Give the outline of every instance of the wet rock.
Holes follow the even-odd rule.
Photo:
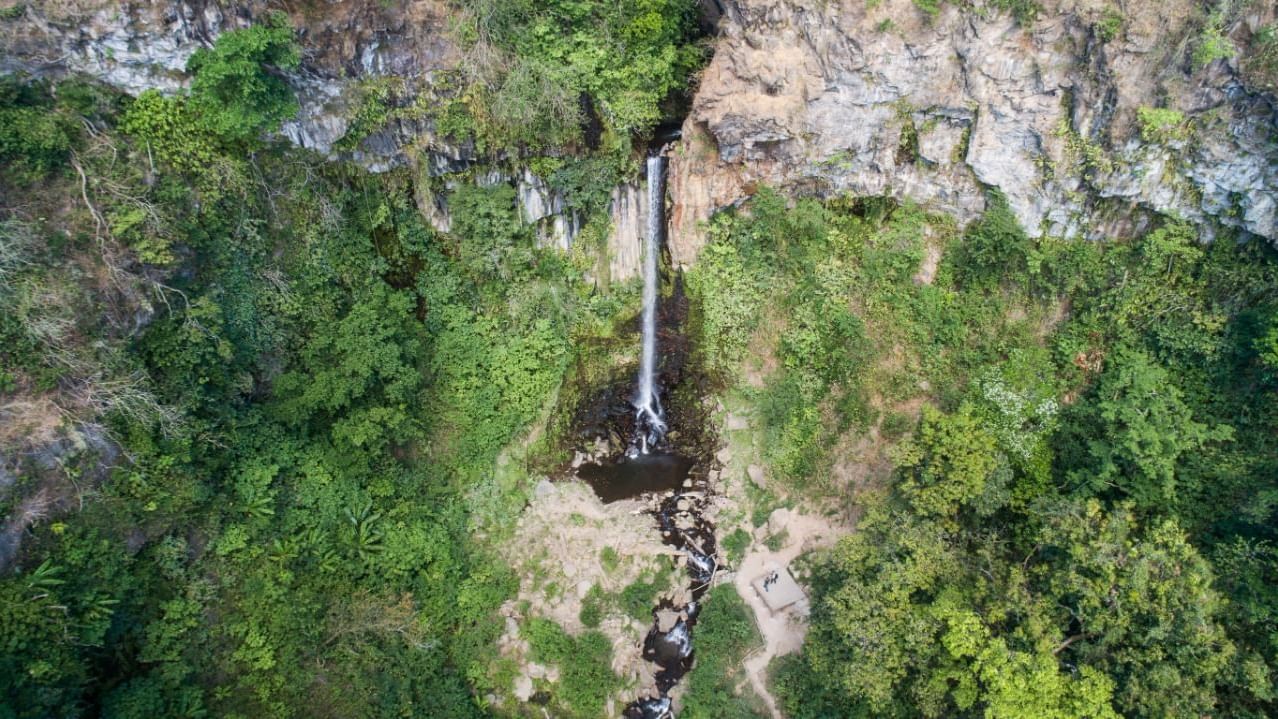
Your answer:
[[[747,467],[747,475],[750,481],[757,487],[761,489],[767,488],[764,470],[761,466],[752,464]]]
[[[658,631],[664,634],[670,632],[681,618],[680,613],[668,609],[664,609],[657,612],[656,616]]]

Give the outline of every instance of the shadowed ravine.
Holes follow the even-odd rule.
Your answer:
[[[670,448],[667,437],[680,429],[669,425],[663,404],[661,380],[664,358],[659,338],[659,317],[661,298],[659,265],[665,231],[664,157],[658,153],[647,158],[648,224],[644,251],[640,365],[633,396],[634,424],[626,451],[613,462],[584,464],[577,475],[591,485],[603,501],[610,502],[646,495],[662,494],[654,514],[663,542],[679,551],[691,584],[690,602],[679,606],[665,599],[653,609],[653,625],[645,640],[643,658],[659,666],[656,677],[658,695],[639,698],[627,707],[624,716],[636,719],[660,719],[674,716],[669,692],[693,666],[693,633],[701,598],[708,589],[716,569],[714,528],[701,516],[706,497],[703,472],[695,472],[697,461]]]

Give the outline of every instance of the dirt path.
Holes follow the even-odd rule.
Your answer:
[[[767,668],[773,658],[799,651],[806,633],[808,608],[806,599],[774,615],[751,585],[752,580],[769,571],[786,567],[801,553],[832,544],[838,535],[837,528],[824,517],[791,512],[783,525],[788,537],[786,544],[778,551],[772,551],[760,543],[756,543],[743,559],[734,580],[735,587],[754,612],[756,623],[764,639],[764,647],[746,658],[744,666],[748,680],[756,693],[765,703],[773,719],[784,719],[767,687]]]

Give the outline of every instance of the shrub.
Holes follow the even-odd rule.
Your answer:
[[[13,78],[2,78],[0,82],[0,160],[8,165],[8,175],[23,184],[32,182],[66,163],[75,135],[69,122],[54,110],[47,86],[42,83],[24,84]]]
[[[1124,23],[1124,17],[1121,12],[1112,8],[1107,8],[1096,26],[1096,30],[1099,37],[1106,42],[1110,42],[1116,39],[1122,31]]]
[[[467,183],[459,186],[449,197],[449,207],[453,214],[452,233],[457,239],[460,258],[470,272],[488,279],[511,279],[516,271],[530,264],[531,240],[529,229],[522,222],[519,216],[514,188],[506,183],[486,188]]]
[[[1188,136],[1188,130],[1184,113],[1168,108],[1160,108],[1140,107],[1137,111],[1140,124],[1140,132],[1143,140],[1150,143],[1165,143],[1176,140],[1183,140]]]
[[[1204,30],[1193,52],[1192,57],[1193,64],[1196,69],[1201,69],[1218,60],[1230,58],[1236,54],[1236,49],[1232,43],[1222,32],[1218,19],[1214,19]]]
[[[602,715],[607,696],[619,686],[619,678],[611,671],[612,647],[607,637],[596,631],[588,631],[575,638],[567,634],[558,624],[546,619],[537,618],[529,621],[524,630],[534,658],[539,661],[559,666],[560,680],[554,691],[554,698],[564,711],[557,716],[580,717],[596,717]]]
[[[962,243],[954,254],[957,273],[961,281],[968,285],[985,286],[995,284],[1004,277],[1024,278],[1027,268],[1027,260],[1030,248],[1030,241],[1002,194],[994,193],[991,198],[989,207],[984,215],[970,226],[964,234]]]
[[[650,621],[652,614],[652,610],[660,587],[655,580],[645,577],[640,577],[622,590],[619,596],[620,607],[626,614],[642,622]]]
[[[606,571],[612,572],[620,565],[620,558],[616,550],[610,546],[605,546],[600,552],[600,560]]]
[[[291,89],[279,71],[295,69],[300,64],[300,51],[293,39],[293,31],[283,13],[273,13],[264,23],[219,35],[212,49],[198,49],[188,60],[186,71],[193,74],[190,96],[193,107],[201,113],[203,123],[227,141],[245,141],[256,138],[260,133],[277,129],[281,121],[296,113],[297,105]]]
[[[730,565],[735,566],[743,559],[744,555],[750,544],[751,540],[751,534],[744,529],[739,527],[722,539],[721,545],[725,552],[727,560]]]
[[[597,583],[589,591],[583,601],[579,614],[579,618],[583,625],[591,629],[597,628],[602,621],[607,598]]]
[[[913,0],[915,6],[921,11],[930,19],[934,19],[939,15],[941,6],[943,0]]]
[[[1041,9],[1035,0],[991,0],[992,6],[1010,13],[1020,25],[1028,25],[1036,19]]]
[[[147,90],[129,105],[120,125],[120,129],[144,142],[148,152],[179,171],[193,172],[207,167],[217,160],[216,139],[183,97],[166,97],[153,90]]]
[[[1272,24],[1261,27],[1253,37],[1250,48],[1243,59],[1243,68],[1252,83],[1262,88],[1272,90],[1278,86],[1278,25]]]

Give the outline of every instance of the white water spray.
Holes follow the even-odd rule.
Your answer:
[[[643,270],[644,276],[642,322],[642,349],[636,394],[633,403],[637,411],[636,434],[638,452],[646,454],[664,435],[667,428],[655,383],[658,282],[658,260],[664,232],[664,172],[665,158],[658,153],[647,158],[647,186],[648,194],[647,231],[645,245]]]

